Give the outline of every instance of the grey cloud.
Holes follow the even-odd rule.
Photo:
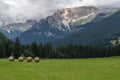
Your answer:
[[[3,12],[9,10],[9,5],[6,4],[0,1],[0,13],[5,13]]]
[[[24,21],[28,19],[35,19],[39,20],[41,18],[45,17],[54,13],[54,11],[57,11],[55,10],[63,8],[68,7],[85,6],[103,6],[110,7],[108,6],[113,7],[119,7],[120,0],[0,0],[0,16],[4,17],[2,16],[4,16],[8,18],[9,18],[9,20],[16,22],[20,22]]]

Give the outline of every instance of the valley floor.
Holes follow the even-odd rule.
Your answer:
[[[110,58],[103,58],[85,59],[52,59],[42,60],[38,63],[33,62],[31,63],[27,63],[26,61],[22,63],[18,62],[18,60],[14,61],[16,62],[10,62],[6,59],[0,59],[0,80],[120,80],[120,57],[112,57]]]

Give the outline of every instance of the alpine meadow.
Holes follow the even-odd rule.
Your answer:
[[[22,80],[20,79],[29,80],[108,80],[106,79],[113,80],[119,80],[120,78],[120,66],[119,61],[120,63],[120,57],[113,57],[109,58],[104,58],[86,59],[53,59],[41,60],[41,62],[39,63],[33,63],[35,62],[29,63],[25,62],[21,63],[16,60],[15,62],[10,62],[6,59],[2,59],[0,63],[0,79],[3,80]]]

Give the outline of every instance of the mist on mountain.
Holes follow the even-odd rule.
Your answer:
[[[118,0],[99,0],[101,1],[97,0],[0,0],[0,21],[4,22],[8,24],[8,23],[19,22],[24,22],[29,19],[34,19],[39,20],[39,19],[47,17],[48,15],[52,15],[57,9],[60,9],[70,7],[85,6],[90,6],[105,7],[119,7],[119,5],[120,1]]]

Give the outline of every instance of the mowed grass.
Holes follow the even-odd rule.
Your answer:
[[[113,57],[111,58],[104,58],[86,59],[52,59],[42,60],[38,63],[32,62],[33,63],[23,62],[18,62],[18,60],[17,60],[14,62],[10,62],[6,59],[0,59],[0,80],[120,80],[120,57]]]

